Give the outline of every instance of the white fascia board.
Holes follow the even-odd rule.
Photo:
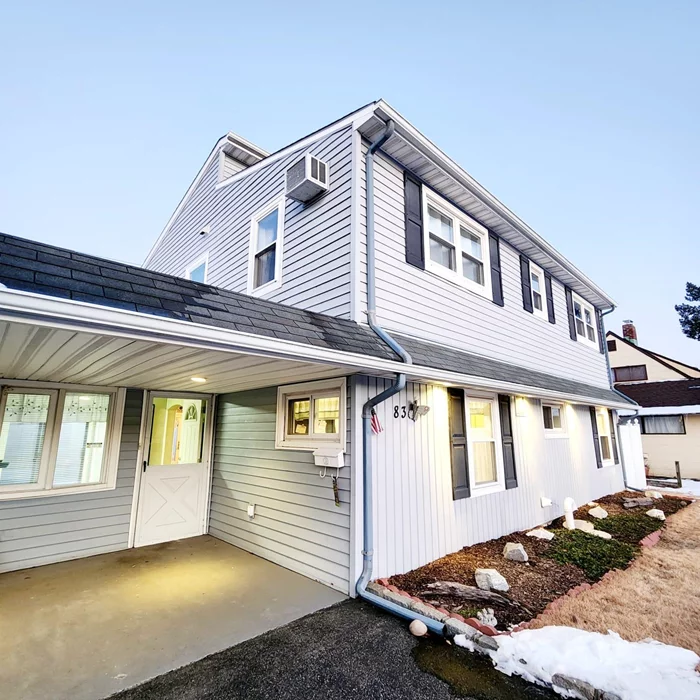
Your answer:
[[[616,306],[614,300],[610,297],[571,262],[479,183],[462,168],[421,133],[407,120],[383,100],[379,100],[374,111],[381,111],[398,124],[409,143],[423,152],[450,177],[461,184],[495,214],[505,221],[553,259],[583,284],[594,292],[609,306]]]
[[[32,293],[0,289],[0,321],[17,322],[56,328],[191,347],[346,367],[355,372],[360,371],[383,375],[406,373],[411,379],[437,383],[487,389],[536,398],[555,399],[574,403],[619,408],[630,408],[628,403],[609,401],[477,376],[416,365],[408,366],[401,362],[247,333],[211,326],[75,301],[44,296]]]
[[[246,139],[233,132],[229,131],[225,137],[231,145],[233,145],[245,151],[255,158],[262,159],[269,156],[269,152],[265,151]]]
[[[216,185],[214,189],[220,189],[228,186],[287,156],[289,154],[297,150],[302,149],[311,144],[327,136],[354,124],[356,120],[366,120],[374,111],[376,105],[372,104],[359,111],[351,114],[345,118],[330,125],[298,141],[293,143],[279,151],[253,165],[248,167]]]
[[[629,411],[621,411],[621,415],[627,415],[634,414],[642,416],[657,416],[680,415],[687,415],[700,414],[700,404],[693,404],[695,405],[675,406],[651,407],[639,407],[638,409]]]

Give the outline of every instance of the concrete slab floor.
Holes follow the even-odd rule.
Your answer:
[[[0,699],[7,700],[95,700],[219,651],[344,599],[345,595],[209,536],[205,536],[3,574],[0,581]]]

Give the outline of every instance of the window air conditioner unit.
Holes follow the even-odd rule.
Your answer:
[[[289,167],[286,172],[286,195],[292,199],[306,203],[318,196],[329,189],[329,171],[326,163],[308,153],[298,161]]]

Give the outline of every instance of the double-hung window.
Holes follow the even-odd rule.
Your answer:
[[[277,448],[314,449],[321,447],[336,447],[340,450],[344,450],[346,385],[345,378],[283,386],[278,388],[276,444]]]
[[[544,318],[548,317],[545,297],[545,282],[543,270],[530,262],[530,277],[533,313]]]
[[[648,379],[646,365],[636,365],[634,366],[626,366],[613,368],[614,378],[615,382],[625,382],[644,381]]]
[[[613,464],[613,454],[611,434],[612,428],[609,411],[603,408],[596,408],[596,417],[601,456],[603,464]]]
[[[283,199],[271,204],[252,217],[248,280],[248,294],[261,294],[277,288],[281,285],[282,261],[282,248],[285,208]]]
[[[596,317],[594,308],[577,295],[573,293],[573,307],[575,324],[577,337],[579,341],[587,343],[598,348],[598,344],[596,326]]]
[[[472,486],[475,492],[486,489],[495,490],[502,488],[503,477],[501,460],[499,460],[500,451],[497,447],[498,432],[498,409],[495,399],[475,398],[468,398],[469,424],[467,435],[470,462],[473,466],[472,473],[473,482]]]
[[[435,194],[424,188],[424,234],[426,238],[426,247],[429,252],[427,266],[429,270],[484,296],[490,296],[491,292],[489,254],[489,243],[487,230],[465,214]]]
[[[120,428],[123,412],[124,390],[76,387],[61,388],[57,385],[40,385],[22,382],[20,386],[4,386],[0,400],[0,499],[24,498],[109,489],[115,487]]]

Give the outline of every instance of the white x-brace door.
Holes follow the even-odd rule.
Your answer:
[[[138,547],[205,534],[210,485],[212,397],[208,395],[184,393],[148,392],[145,437],[142,455],[140,479],[134,545]]]

